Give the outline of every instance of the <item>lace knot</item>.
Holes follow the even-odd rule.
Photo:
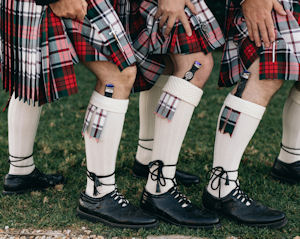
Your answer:
[[[174,179],[176,177],[172,178],[168,178],[163,175],[163,167],[176,167],[176,163],[175,165],[164,165],[163,161],[159,160],[157,160],[149,163],[149,172],[151,175],[151,179],[154,181],[156,181],[156,193],[161,193],[160,186],[166,186],[166,181],[167,179],[172,180],[175,186],[176,184],[176,183]],[[155,168],[152,170],[153,166]]]

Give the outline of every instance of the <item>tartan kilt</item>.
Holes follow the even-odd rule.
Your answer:
[[[117,65],[121,70],[135,63],[134,53],[122,24],[112,6],[109,0],[87,0],[88,6],[88,12],[83,22],[56,17],[48,6],[37,6],[34,0],[1,0],[0,5],[0,17],[1,21],[0,30],[0,46],[1,76],[3,83],[3,88],[11,94],[15,91],[15,96],[26,101],[31,99],[40,105],[57,100],[62,97],[77,93],[78,89],[74,69],[74,65],[80,61],[109,61]]]
[[[191,0],[195,6],[198,14],[194,16],[188,8],[185,9],[193,31],[191,38],[187,36],[182,25],[178,20],[173,28],[170,35],[166,38],[162,34],[166,27],[161,31],[159,28],[159,21],[154,18],[157,11],[157,0],[111,0],[117,13],[127,32],[131,39],[135,54],[138,72],[133,91],[136,92],[150,89],[155,83],[164,70],[165,66],[160,55],[173,53],[174,54],[187,54],[199,52],[209,53],[224,44],[224,40],[222,31],[214,16],[207,6],[204,0]]]
[[[270,48],[263,47],[256,47],[255,43],[250,40],[245,20],[240,6],[236,6],[229,0],[227,0],[227,9],[225,33],[225,37],[226,41],[221,66],[220,78],[218,83],[220,87],[229,87],[237,83],[240,79],[241,74],[251,66],[256,59],[260,58],[260,79],[262,80],[266,79],[269,80],[274,79],[298,81],[300,72],[300,0],[279,0],[287,13],[287,16],[282,16],[274,12],[272,13],[275,26],[276,40]]]

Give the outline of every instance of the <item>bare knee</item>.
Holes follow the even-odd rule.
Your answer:
[[[123,82],[119,82],[126,88],[130,88],[131,89],[135,81],[137,73],[137,69],[136,66],[130,66],[123,70],[120,74],[121,80]]]
[[[246,86],[245,90],[242,97],[244,99],[260,105],[265,106],[264,107],[268,105],[271,99],[275,94],[281,87],[283,85],[283,81],[281,80],[259,80],[255,81],[249,81]]]

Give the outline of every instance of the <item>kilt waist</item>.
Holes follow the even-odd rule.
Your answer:
[[[260,58],[260,79],[270,79],[291,80],[298,81],[300,72],[300,0],[279,0],[288,15],[282,16],[273,11],[272,14],[275,25],[276,40],[269,49],[264,46],[260,47],[256,47],[255,43],[250,40],[245,20],[240,6],[237,6],[230,1],[232,0],[227,0],[227,8],[225,32],[226,44],[225,42],[224,52],[221,64],[221,69],[219,82],[219,86],[224,87],[229,87],[237,83],[240,79],[241,74],[251,66],[256,59]]]
[[[134,53],[132,49],[124,29],[117,15],[109,1],[99,0],[88,0],[88,12],[83,22],[67,19],[62,19],[55,16],[50,8],[46,6],[37,6],[33,0],[2,0],[0,4],[1,33],[0,38],[1,42],[0,46],[1,53],[0,57],[1,63],[1,76],[3,83],[3,88],[11,94],[15,91],[15,96],[25,100],[31,99],[38,102],[41,105],[48,102],[52,102],[64,96],[75,94],[78,90],[74,69],[74,65],[80,61],[110,61],[117,65],[121,70],[135,63]]]

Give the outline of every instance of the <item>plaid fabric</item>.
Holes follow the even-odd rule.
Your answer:
[[[208,53],[225,44],[222,32],[216,20],[206,4],[204,0],[192,0],[197,10],[198,14],[194,16],[187,7],[185,10],[193,30],[193,35],[188,38],[182,25],[178,20],[175,25],[169,37],[165,38],[159,28],[159,21],[154,19],[157,9],[157,0],[142,0],[138,1],[130,0],[111,0],[114,7],[128,34],[130,35],[137,62],[138,72],[137,78],[134,85],[134,91],[140,91],[150,89],[164,70],[165,66],[160,55],[169,53],[180,54],[186,54],[198,52]]]
[[[55,16],[49,7],[36,6],[34,0],[3,0],[0,2],[1,16],[0,35],[1,43],[1,72],[4,89],[12,94],[14,90],[16,96],[25,100],[32,99],[40,104],[53,101],[65,96],[73,94],[78,91],[73,64],[82,61],[109,61],[115,63],[121,70],[135,63],[135,57],[124,29],[116,13],[108,0],[87,0],[88,6],[88,14],[83,22],[75,21],[68,19],[61,19]]]
[[[108,112],[95,106],[96,105],[89,104],[86,114],[82,131],[82,135],[87,131],[91,124],[91,120],[94,114],[94,119],[92,123],[90,134],[90,137],[92,137],[96,139],[97,140],[99,140],[103,131],[107,117]]]
[[[232,136],[240,114],[241,113],[235,110],[234,110],[227,106],[226,105],[221,115],[220,121],[219,124],[219,131],[224,134],[228,133],[231,137]]]
[[[169,120],[170,121],[171,121],[176,111],[178,105],[180,101],[180,99],[166,92],[163,92],[161,96],[156,110],[155,113],[161,117]]]
[[[279,0],[287,13],[287,16],[281,16],[275,12],[273,12],[273,19],[275,23],[276,35],[276,40],[270,49],[263,46],[259,48],[255,46],[255,43],[250,41],[246,24],[243,14],[240,7],[235,5],[229,0],[227,0],[226,42],[221,67],[221,71],[220,75],[219,86],[232,86],[240,80],[240,75],[251,66],[256,59],[260,57],[260,79],[271,79],[292,80],[299,81],[300,65],[300,7],[300,0]]]

